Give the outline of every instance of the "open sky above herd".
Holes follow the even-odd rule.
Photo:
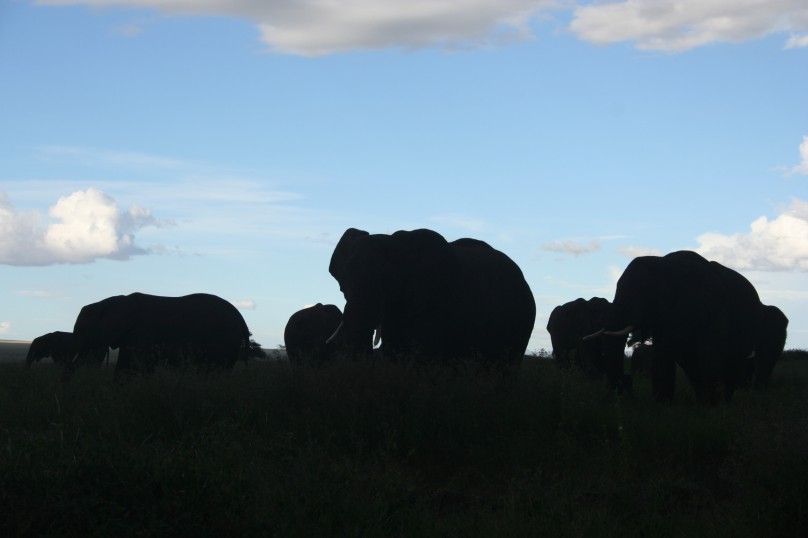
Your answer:
[[[742,272],[755,284],[764,303],[778,305],[790,319],[788,347],[808,348],[808,4],[803,0],[618,0],[614,1],[360,0],[294,2],[237,0],[10,0],[0,7],[0,339],[28,340],[52,330],[70,330],[81,306],[109,296],[137,291],[172,296],[208,291],[238,305],[257,341],[266,347],[282,345],[284,324],[294,311],[316,302],[345,304],[327,268],[333,247],[348,226],[376,233],[431,227],[450,240],[470,236],[486,241],[518,262],[535,295],[538,314],[529,349],[551,348],[545,325],[553,306],[580,297],[613,297],[616,279],[635,255],[691,249]]]

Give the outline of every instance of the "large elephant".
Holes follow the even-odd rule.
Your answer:
[[[115,373],[116,379],[123,373],[140,371],[151,372],[158,363],[174,367],[181,367],[191,363],[203,370],[231,368],[240,357],[245,357],[250,348],[250,333],[242,316],[232,304],[216,296],[207,294],[194,294],[181,297],[166,297],[135,293],[125,296],[114,296],[83,307],[76,320],[74,328],[78,351],[77,360],[90,350],[99,346],[120,348]]]
[[[536,310],[533,295],[519,267],[506,255],[480,240],[464,239],[448,242],[438,233],[430,230],[398,231],[391,235],[373,234],[352,228],[345,232],[335,248],[328,270],[338,282],[346,300],[340,331],[331,338],[353,352],[367,355],[371,352],[374,329],[386,358],[448,362],[476,359],[487,367],[507,368],[517,365],[524,355],[533,327]]]
[[[284,340],[287,356],[290,362],[296,366],[305,363],[318,364],[327,360],[326,351],[326,341],[337,329],[342,319],[342,313],[336,305],[317,303],[316,305],[300,310],[291,315],[284,329]]]
[[[26,364],[30,366],[34,362],[50,356],[55,364],[64,365],[70,364],[78,351],[73,333],[69,332],[56,331],[39,336],[32,341],[26,357]],[[97,346],[84,354],[82,362],[89,364],[101,364],[108,355],[108,348],[104,346]]]
[[[652,384],[655,397],[660,400],[671,400],[674,394],[677,363],[681,367],[699,399],[704,402],[714,403],[722,396],[728,400],[743,377],[749,358],[753,356],[761,333],[764,308],[752,284],[740,274],[716,262],[710,262],[693,251],[678,251],[662,256],[646,256],[635,258],[627,267],[617,283],[614,299],[605,319],[603,336],[623,338],[631,331],[633,341],[653,338]]]

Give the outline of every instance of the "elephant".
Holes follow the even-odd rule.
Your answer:
[[[287,356],[291,364],[300,365],[304,363],[319,364],[327,361],[326,349],[327,351],[326,341],[336,330],[342,319],[342,313],[336,305],[317,303],[316,305],[299,310],[290,316],[284,331],[284,340]]]
[[[595,334],[605,338],[624,338],[631,332],[633,342],[653,338],[654,357],[651,375],[654,395],[657,400],[668,401],[673,399],[677,364],[681,367],[699,400],[705,403],[715,403],[722,397],[728,401],[748,368],[749,359],[755,353],[761,333],[764,308],[753,285],[742,275],[716,262],[710,262],[694,251],[676,251],[663,256],[641,256],[631,261],[617,283],[614,298],[604,320],[604,326]]]
[[[136,293],[114,296],[83,307],[76,320],[74,328],[78,352],[75,360],[80,360],[82,355],[99,346],[107,346],[113,349],[120,348],[115,373],[116,380],[135,372],[153,372],[158,363],[171,367],[183,367],[192,362],[199,370],[230,369],[240,357],[245,358],[251,347],[250,333],[242,316],[232,304],[214,295],[198,293],[181,297],[167,297]]]
[[[622,360],[625,342],[620,342],[618,338],[606,339],[601,338],[584,339],[584,337],[598,330],[603,324],[604,317],[610,305],[608,300],[597,296],[587,300],[580,298],[555,307],[551,313],[546,327],[551,337],[554,358],[559,366],[566,367],[574,364],[589,375],[598,377],[605,374],[613,386],[622,388],[628,381],[622,377],[622,367],[612,366],[608,368],[603,359]],[[604,352],[603,345],[614,347],[611,352]],[[614,377],[619,371],[620,377]]]
[[[55,364],[66,365],[70,364],[77,352],[74,335],[70,332],[56,331],[39,336],[32,341],[26,357],[26,364],[30,366],[34,362],[50,356]],[[100,364],[108,354],[108,348],[104,346],[99,346],[89,350],[84,356],[83,362],[89,364]]]
[[[518,366],[525,352],[534,325],[536,310],[534,297],[519,267],[506,255],[480,240],[465,238],[449,242],[437,232],[426,229],[396,232],[391,235],[370,233],[350,227],[336,245],[329,264],[329,272],[337,280],[346,300],[341,325],[329,341],[329,346],[338,343],[354,355],[369,356],[374,345],[380,342],[385,359],[424,361],[458,365],[472,359],[487,369],[496,368],[504,371]]]

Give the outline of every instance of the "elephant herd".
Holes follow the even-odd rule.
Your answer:
[[[365,358],[381,355],[387,360],[426,361],[455,365],[473,364],[502,373],[516,369],[524,356],[536,317],[536,302],[520,268],[506,255],[482,241],[467,238],[450,242],[436,232],[424,229],[376,235],[350,227],[342,236],[333,252],[328,268],[346,298],[344,308],[319,303],[292,314],[284,330],[284,342],[291,365],[322,364],[342,357]],[[592,375],[605,376],[615,389],[631,391],[631,376],[623,373],[624,346],[651,340],[648,364],[655,396],[660,400],[672,399],[677,363],[700,399],[708,403],[730,398],[736,386],[765,385],[784,347],[788,320],[778,308],[762,304],[753,285],[738,273],[687,250],[660,256],[643,256],[632,261],[618,281],[613,302],[600,298],[580,299],[555,307],[547,323],[556,362],[563,367],[574,364]],[[81,308],[72,333],[50,333],[33,340],[26,362],[50,356],[71,371],[79,364],[102,363],[108,348],[119,349],[115,376],[136,372],[150,372],[159,364],[177,368],[194,363],[199,369],[228,369],[254,349],[246,323],[234,305],[214,295],[196,294],[183,297],[164,297],[136,293],[108,298]]]

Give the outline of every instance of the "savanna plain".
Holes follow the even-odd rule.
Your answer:
[[[290,369],[284,360],[256,360],[219,375],[161,370],[120,386],[113,383],[113,365],[80,368],[69,382],[63,382],[60,368],[45,360],[26,370],[23,344],[3,344],[0,351],[0,427],[0,536],[672,536],[804,536],[808,527],[808,362],[805,351],[788,350],[775,369],[769,388],[737,391],[732,401],[708,408],[697,403],[685,379],[679,376],[674,403],[654,403],[648,378],[634,376],[635,396],[617,395],[602,381],[588,379],[578,371],[559,369],[541,353],[526,357],[517,376],[509,378],[432,367],[346,362],[319,368]]]

